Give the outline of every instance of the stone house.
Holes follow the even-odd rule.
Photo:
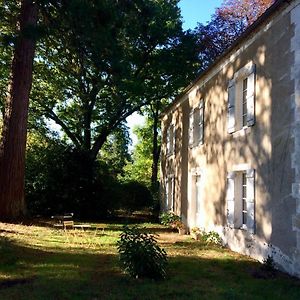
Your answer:
[[[161,171],[162,207],[181,216],[188,229],[199,227],[207,231],[217,231],[225,242],[232,250],[248,255],[261,261],[270,254],[280,268],[293,275],[300,276],[300,0],[278,0],[217,61],[188,86],[162,114],[162,148]]]

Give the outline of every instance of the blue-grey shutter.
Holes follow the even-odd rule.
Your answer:
[[[201,146],[204,142],[204,100],[202,100],[204,99],[200,100],[199,107],[199,144],[201,144]]]
[[[172,146],[173,154],[175,154],[176,150],[176,128],[174,124],[173,126],[173,136],[172,143],[173,145]]]
[[[235,173],[233,172],[229,172],[227,178],[227,191],[226,195],[227,205],[227,223],[229,227],[234,228],[234,217],[235,197]]]
[[[171,192],[172,190],[171,195],[171,209],[174,213],[175,205],[175,179],[173,176],[171,179]]]
[[[169,200],[170,202],[169,195],[169,181],[167,177],[165,180],[165,209],[168,210],[169,210]]]
[[[250,169],[246,171],[247,189],[247,229],[251,234],[255,233],[255,171],[254,169]]]
[[[170,125],[167,129],[166,136],[166,152],[168,156],[170,153],[170,137],[171,139],[170,134]]]
[[[193,147],[194,143],[194,110],[191,110],[189,117],[189,146],[192,147]]]
[[[253,126],[255,123],[255,88],[256,74],[255,69],[256,71],[255,65],[253,65],[251,71],[252,72],[248,75],[247,88],[247,126]]]
[[[235,130],[236,121],[235,118],[235,82],[236,81],[232,80],[229,82],[228,89],[228,112],[227,121],[228,119],[227,127],[228,133],[233,133]]]

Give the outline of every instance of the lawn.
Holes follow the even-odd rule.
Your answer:
[[[300,281],[278,272],[272,277],[267,273],[263,271],[260,264],[249,258],[232,252],[227,249],[216,246],[207,245],[203,242],[193,240],[188,236],[180,236],[176,233],[166,232],[160,225],[152,224],[144,224],[148,229],[158,233],[161,246],[167,251],[169,259],[168,276],[166,280],[157,282],[151,280],[133,279],[124,274],[119,266],[116,244],[121,228],[121,224],[93,224],[93,230],[65,230],[33,226],[15,225],[0,223],[0,299],[97,299],[252,299],[300,299]]]

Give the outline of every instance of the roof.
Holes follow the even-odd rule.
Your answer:
[[[277,0],[274,4],[267,9],[264,14],[263,14],[252,24],[232,43],[230,47],[226,49],[223,53],[212,62],[208,68],[203,71],[183,90],[183,92],[178,95],[175,99],[161,114],[161,116],[165,115],[172,107],[178,103],[181,99],[199,80],[207,74],[221,61],[240,44],[249,37],[250,34],[260,27],[263,23],[274,15],[280,9],[285,5],[289,4],[296,0]]]

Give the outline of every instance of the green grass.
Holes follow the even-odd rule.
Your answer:
[[[300,281],[278,272],[273,278],[268,278],[262,269],[260,264],[253,260],[220,247],[207,245],[200,241],[194,241],[188,236],[182,237],[175,233],[163,232],[162,227],[154,224],[145,224],[147,228],[160,234],[159,239],[161,246],[167,251],[169,259],[168,279],[158,282],[150,280],[132,279],[119,269],[116,243],[122,226],[118,224],[93,224],[96,229],[87,231],[77,230],[70,230],[66,231],[42,227],[5,224],[0,222],[0,299],[116,299],[265,299],[300,299]]]

